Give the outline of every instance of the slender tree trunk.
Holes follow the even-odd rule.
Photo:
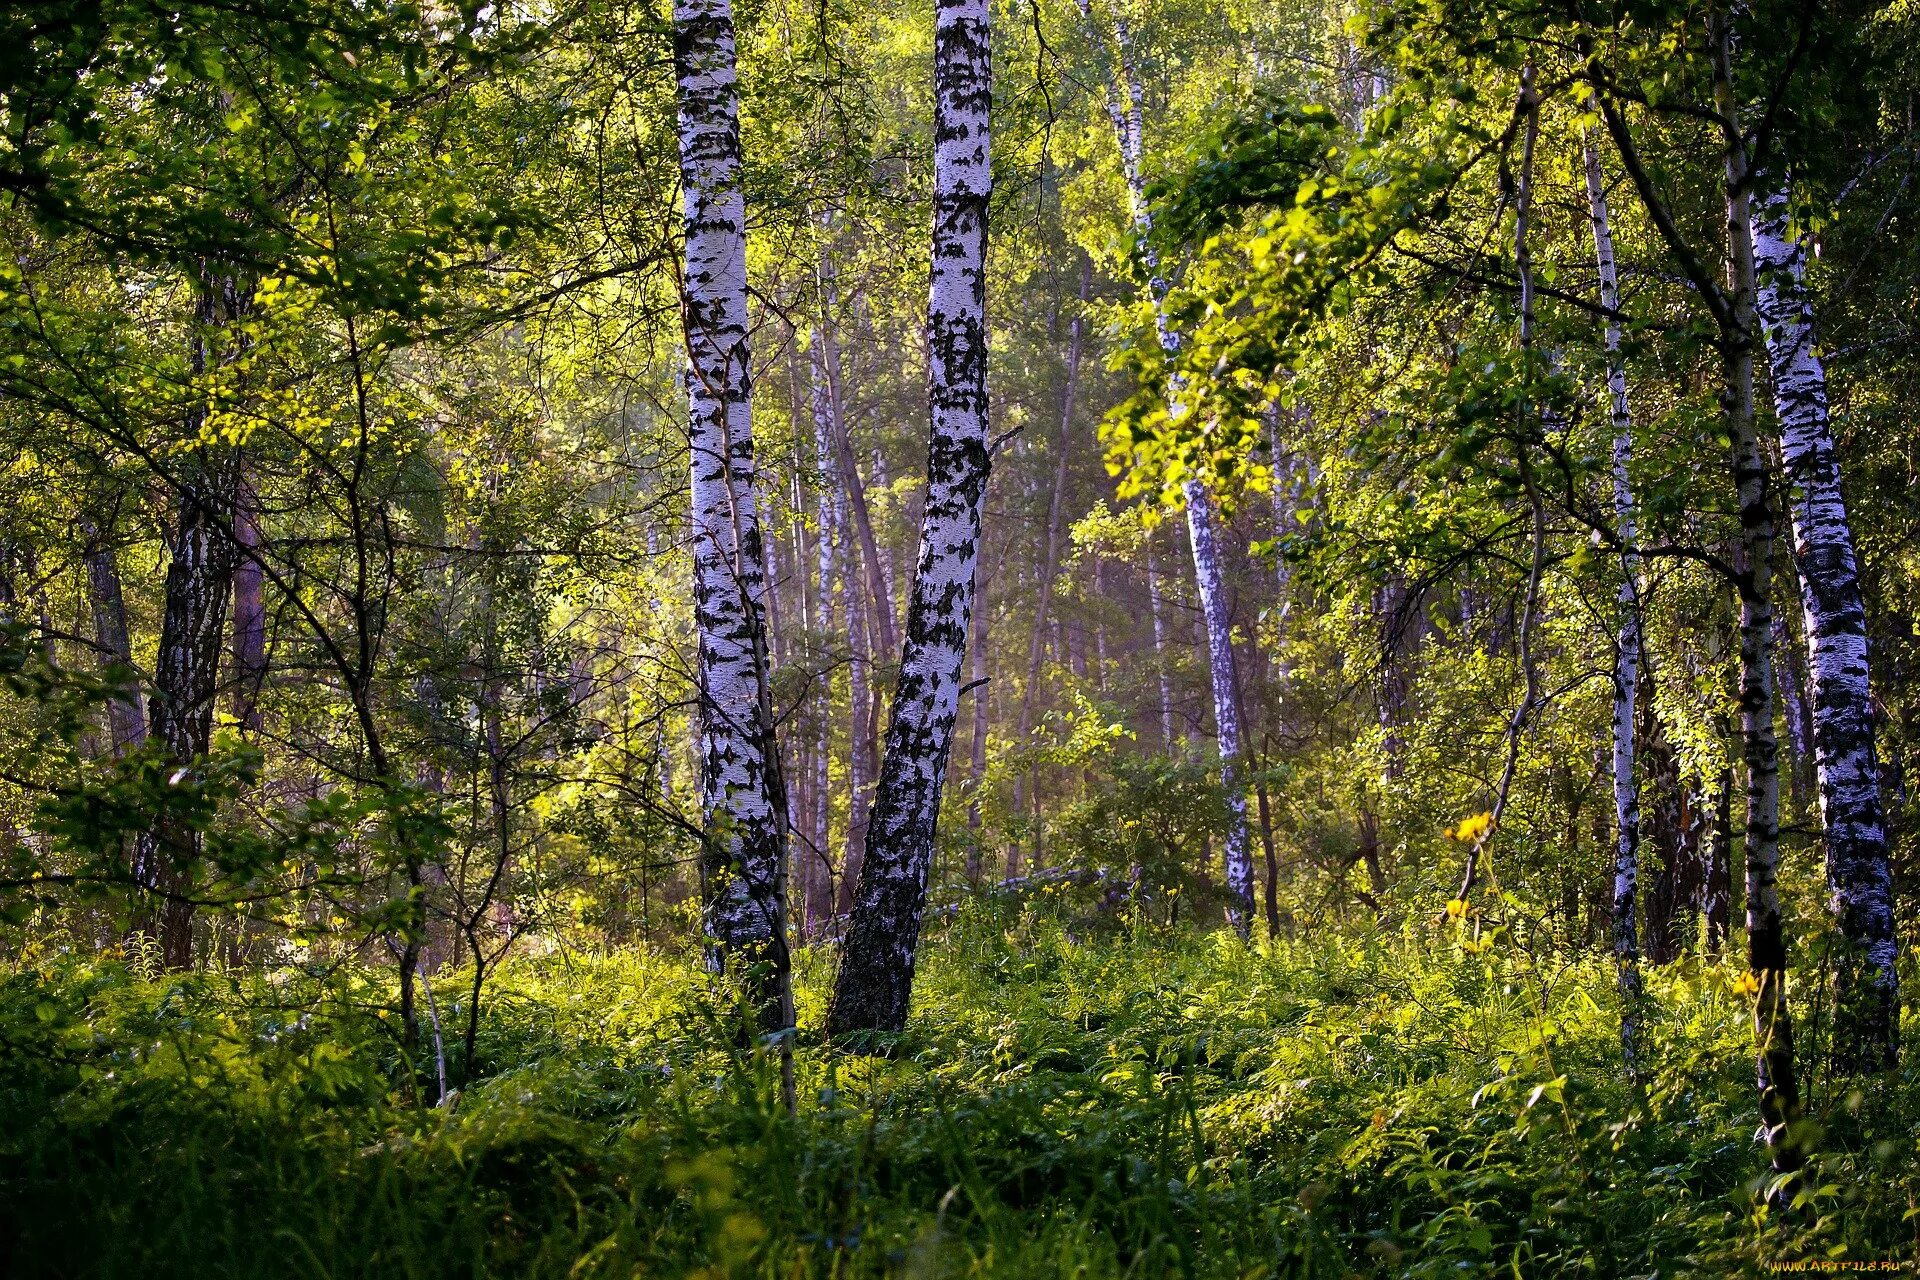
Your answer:
[[[1205,628],[1223,786],[1228,804],[1228,822],[1225,834],[1225,878],[1230,900],[1229,921],[1243,939],[1249,935],[1254,906],[1252,866],[1243,771],[1244,749],[1235,693],[1236,673],[1224,581],[1216,540],[1215,519],[1211,495],[1195,481],[1186,486],[1188,526]]]
[[[1791,754],[1787,775],[1790,796],[1796,809],[1805,801],[1803,778],[1813,760],[1813,726],[1810,706],[1805,695],[1806,685],[1805,675],[1785,613],[1776,610],[1773,621],[1773,640],[1775,660],[1775,683],[1781,698]]]
[[[1678,756],[1664,732],[1654,709],[1652,681],[1642,669],[1642,698],[1638,706],[1637,759],[1644,777],[1640,850],[1647,855],[1645,898],[1645,943],[1647,958],[1656,965],[1670,963],[1678,954],[1680,908],[1684,905],[1683,887],[1690,879],[1687,867],[1691,854],[1684,787]]]
[[[1082,256],[1078,297],[1081,303],[1070,324],[1070,336],[1054,471],[1049,497],[1046,538],[1028,650],[1027,677],[1020,706],[1017,742],[1022,749],[1031,747],[1048,626],[1055,623],[1052,607],[1065,533],[1066,493],[1070,474],[1071,446],[1079,373],[1084,350],[1085,306],[1091,287],[1091,261]],[[1034,808],[1033,821],[1037,830],[1039,801],[1036,787],[1029,798]]]
[[[985,594],[985,583],[977,581],[975,590],[974,633],[971,646],[973,715],[971,753],[971,785],[968,808],[969,840],[966,874],[970,884],[978,885],[982,874],[985,836],[982,813],[983,790],[986,778],[990,707],[988,681],[989,614]]]
[[[811,407],[815,431],[815,450],[822,486],[818,507],[819,523],[816,546],[817,582],[815,628],[823,638],[831,636],[835,627],[834,595],[836,563],[844,538],[845,500],[833,445],[838,409],[827,372],[824,350],[827,340],[824,324],[810,349]],[[829,767],[832,751],[831,683],[822,681],[813,766],[810,866],[803,903],[808,931],[818,936],[835,913],[835,894],[828,852],[831,842],[831,796]]]
[[[705,928],[719,962],[737,966],[763,1029],[780,1032],[793,1024],[785,923],[785,809],[769,698],[764,566],[751,417],[744,201],[741,183],[735,43],[730,0],[675,0],[674,45],[686,238],[684,305],[688,368],[695,618],[699,641],[699,664]]]
[[[985,258],[988,213],[991,80],[989,10],[986,0],[937,0],[935,27],[935,144],[932,270],[928,320],[930,435],[921,547],[909,608],[905,643],[869,829],[870,840],[828,1018],[829,1035],[905,1027],[941,794],[950,748],[971,617],[982,508],[990,471],[986,375]]]
[[[1709,955],[1717,955],[1730,938],[1732,883],[1731,868],[1732,808],[1732,770],[1730,762],[1721,769],[1714,782],[1714,814],[1704,856],[1703,879],[1703,911],[1706,949]],[[1730,726],[1720,725],[1723,742],[1731,736]]]
[[[122,675],[131,674],[133,667],[129,629],[117,557],[104,532],[88,520],[81,525],[85,541],[83,554],[88,576],[88,590],[100,666],[107,669],[119,668]],[[108,702],[107,713],[112,753],[117,757],[139,748],[146,740],[146,726],[137,697],[130,689]]]
[[[1779,777],[1771,662],[1771,569],[1774,535],[1770,475],[1755,424],[1753,397],[1754,342],[1759,338],[1749,195],[1752,176],[1738,119],[1732,81],[1730,17],[1716,10],[1709,18],[1716,109],[1732,127],[1724,154],[1729,265],[1726,298],[1729,322],[1720,333],[1723,367],[1722,411],[1728,427],[1740,527],[1739,713],[1747,780],[1746,857],[1746,912],[1750,973],[1759,986],[1755,994],[1756,1074],[1764,1139],[1775,1171],[1789,1172],[1804,1163],[1793,1128],[1801,1110],[1787,991],[1787,941],[1777,887]]]
[[[263,573],[257,558],[261,548],[257,497],[242,467],[233,527],[238,545],[233,573],[233,649],[235,684],[235,716],[246,735],[258,736],[263,726],[259,701],[267,673],[266,616]]]
[[[1609,318],[1604,330],[1612,448],[1612,475],[1615,516],[1621,547],[1621,581],[1618,594],[1619,624],[1615,655],[1611,766],[1616,832],[1616,859],[1613,898],[1613,944],[1621,1009],[1620,1037],[1628,1075],[1638,1077],[1642,989],[1635,915],[1639,870],[1640,822],[1639,793],[1635,770],[1635,702],[1640,680],[1642,630],[1636,508],[1630,481],[1632,426],[1619,321]],[[1618,312],[1620,299],[1616,261],[1599,155],[1589,139],[1583,138],[1583,157],[1589,214],[1599,276],[1601,303],[1609,312]]]
[[[1806,247],[1790,228],[1787,193],[1776,189],[1759,201],[1750,220],[1758,279],[1756,304],[1770,362],[1811,672],[1814,755],[1825,830],[1830,904],[1844,942],[1835,969],[1834,1065],[1843,1073],[1887,1070],[1896,1063],[1899,1007],[1896,940],[1886,829],[1882,812],[1871,700],[1865,606],[1829,418],[1826,376],[1814,339],[1812,304],[1805,285]]]
[[[1226,880],[1231,902],[1228,919],[1242,939],[1249,936],[1254,907],[1252,865],[1243,770],[1243,747],[1233,694],[1237,682],[1223,566],[1217,548],[1216,517],[1212,495],[1199,479],[1190,479],[1182,486],[1196,581],[1205,628],[1223,784],[1229,807],[1225,855]],[[1108,113],[1115,130],[1135,228],[1142,244],[1147,246],[1152,227],[1143,171],[1143,90],[1125,17],[1116,14],[1112,25],[1118,62],[1118,87],[1109,84]],[[1178,352],[1178,339],[1166,321],[1164,307],[1167,285],[1151,247],[1144,249],[1159,340],[1169,356]],[[1083,17],[1092,23],[1090,0],[1079,0]]]
[[[868,612],[859,601],[852,572],[844,573],[841,580],[843,604],[848,626],[850,725],[848,824],[842,860],[838,912],[843,915],[852,912],[855,888],[861,876],[867,840],[869,808],[874,776],[872,717],[874,710],[871,685],[874,662],[866,625]]]
[[[1146,549],[1145,563],[1152,631],[1159,718],[1163,748],[1169,755],[1173,752],[1175,741],[1170,675],[1167,665],[1167,625],[1159,572],[1156,563],[1149,531]]]

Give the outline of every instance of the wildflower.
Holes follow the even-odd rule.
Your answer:
[[[1448,837],[1461,843],[1477,843],[1485,838],[1493,825],[1493,815],[1489,810],[1462,819],[1456,826],[1449,829],[1445,833]]]

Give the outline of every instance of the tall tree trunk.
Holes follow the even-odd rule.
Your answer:
[[[867,628],[868,610],[861,603],[853,574],[848,570],[841,578],[842,600],[848,631],[850,723],[848,823],[841,867],[838,912],[844,915],[853,910],[854,893],[862,872],[869,824],[869,809],[874,777],[872,676],[875,666]],[[851,568],[843,559],[843,570]]]
[[[1805,285],[1805,245],[1790,228],[1787,193],[1776,189],[1759,200],[1750,221],[1757,271],[1757,306],[1771,368],[1810,665],[1814,755],[1825,831],[1830,904],[1844,942],[1835,967],[1834,1061],[1842,1074],[1891,1069],[1896,1063],[1898,1023],[1897,952],[1886,829],[1881,803],[1870,687],[1866,618],[1853,539],[1842,493],[1839,463],[1830,428],[1825,372],[1814,341],[1812,304]]]
[[[891,579],[875,534],[864,479],[853,449],[846,414],[837,334],[831,320],[838,307],[838,274],[830,249],[821,254],[819,270],[823,320],[817,336],[833,411],[830,418],[831,442],[867,585],[873,625],[870,629],[875,651],[889,659],[899,651]]]
[[[846,503],[833,446],[838,408],[827,372],[824,349],[827,340],[824,324],[810,347],[811,407],[815,431],[815,452],[822,485],[818,506],[816,631],[824,638],[832,635],[835,625],[834,601],[836,565],[844,540]],[[831,841],[831,794],[829,769],[832,752],[831,682],[822,681],[813,764],[811,833],[813,847],[808,851],[803,908],[809,933],[817,936],[835,914],[835,893],[828,851]]]
[[[233,574],[233,652],[235,685],[234,698],[236,718],[248,736],[257,736],[263,727],[259,700],[267,672],[264,576],[258,558],[261,548],[258,499],[242,468],[234,516],[234,533],[238,544]]]
[[[1223,786],[1229,805],[1225,858],[1230,922],[1241,937],[1248,938],[1254,909],[1252,863],[1243,772],[1243,745],[1233,696],[1237,683],[1223,565],[1217,547],[1217,521],[1212,495],[1197,477],[1182,485],[1196,582],[1205,629]],[[1178,352],[1178,339],[1166,320],[1164,309],[1167,285],[1148,239],[1152,226],[1143,170],[1143,92],[1127,21],[1117,13],[1113,23],[1118,85],[1109,84],[1107,106],[1120,154],[1136,232],[1143,247],[1159,340],[1169,356]],[[1091,0],[1079,0],[1082,16],[1092,24]]]
[[[744,196],[742,191],[734,33],[730,0],[676,0],[673,21],[686,242],[683,310],[687,345],[695,618],[698,633],[705,928],[720,964],[737,966],[763,1029],[777,1032],[793,1025],[785,920],[785,814],[769,693],[764,567],[751,418]]]
[[[1072,431],[1086,326],[1085,307],[1091,288],[1091,260],[1082,255],[1078,297],[1081,304],[1072,319],[1054,471],[1049,496],[1046,539],[1028,648],[1027,677],[1021,700],[1016,741],[1022,749],[1031,746],[1047,631],[1054,622],[1052,607],[1065,534],[1066,494],[1070,472]],[[1021,785],[1022,797],[1034,806],[1034,825],[1037,830],[1039,798],[1035,787],[1031,796],[1024,794],[1030,789]]]
[[[991,87],[989,7],[985,0],[937,0],[935,27],[935,143],[932,263],[928,319],[930,434],[921,546],[910,602],[902,661],[869,828],[869,845],[828,1016],[828,1034],[902,1029],[906,1022],[941,794],[950,749],[972,609],[982,507],[991,467],[988,432],[985,255],[991,177],[989,168]]]
[[[1642,698],[1638,707],[1637,758],[1644,777],[1641,850],[1649,855],[1645,891],[1645,942],[1647,957],[1656,965],[1670,963],[1678,956],[1681,934],[1681,910],[1686,904],[1685,887],[1693,878],[1688,866],[1692,857],[1685,787],[1681,776],[1680,761],[1654,710],[1652,682],[1642,670]]]
[[[1755,994],[1756,1075],[1763,1135],[1776,1172],[1796,1170],[1804,1162],[1794,1130],[1801,1108],[1787,990],[1787,941],[1777,887],[1779,844],[1779,777],[1771,662],[1771,570],[1775,532],[1769,470],[1755,424],[1753,397],[1754,345],[1760,335],[1755,296],[1755,268],[1749,203],[1752,175],[1738,117],[1731,72],[1731,18],[1716,10],[1709,17],[1716,110],[1728,126],[1724,158],[1728,275],[1720,343],[1723,361],[1722,409],[1732,447],[1732,470],[1740,522],[1739,707],[1744,758],[1747,771],[1746,902],[1750,973],[1759,986]]]
[[[1190,539],[1205,628],[1223,786],[1228,805],[1228,821],[1225,833],[1225,879],[1230,899],[1229,922],[1243,939],[1249,936],[1254,906],[1252,864],[1243,773],[1244,750],[1235,689],[1237,683],[1228,606],[1216,539],[1216,523],[1211,496],[1198,482],[1189,482],[1185,491]]]
[[[974,629],[971,648],[971,679],[973,706],[970,791],[968,809],[969,841],[966,870],[968,882],[977,886],[982,876],[985,836],[982,812],[983,790],[986,778],[990,710],[988,680],[989,617],[984,582],[977,581],[975,590]]]
[[[219,681],[220,656],[236,556],[231,534],[235,501],[236,461],[229,451],[200,447],[188,458],[180,475],[177,521],[164,590],[165,606],[148,712],[147,735],[158,742],[171,762],[184,767],[208,750]],[[182,969],[191,961],[193,904],[190,899],[193,871],[200,855],[201,834],[176,818],[161,817],[134,839],[133,870],[136,882],[159,895],[157,911],[140,926],[156,934],[165,966]],[[237,318],[245,305],[238,282],[207,267],[196,282],[195,329],[191,357],[195,375],[204,375],[216,358],[216,328]],[[189,412],[186,437],[197,440],[207,411],[201,404]]]
[[[1806,685],[1805,675],[1786,614],[1776,609],[1773,621],[1773,633],[1775,664],[1775,683],[1780,695],[1791,754],[1787,775],[1790,796],[1796,809],[1804,802],[1805,790],[1803,779],[1813,761],[1813,743],[1814,731],[1810,706],[1805,695]]]
[[[1708,954],[1717,955],[1730,938],[1732,885],[1731,864],[1732,829],[1732,769],[1729,751],[1729,762],[1722,767],[1713,783],[1714,813],[1703,856],[1703,892],[1702,913],[1704,920],[1705,944]],[[1717,716],[1715,726],[1722,742],[1731,740],[1731,728],[1722,716]]]
[[[106,669],[118,668],[123,676],[132,673],[133,667],[129,629],[117,557],[104,532],[90,520],[83,520],[81,527],[85,542],[83,556],[88,576],[88,592],[100,665]],[[108,702],[107,713],[112,752],[117,758],[139,748],[146,740],[146,726],[136,694],[130,689]]]
[[[1160,576],[1148,531],[1145,564],[1152,632],[1159,720],[1163,749],[1171,755],[1175,742],[1170,675],[1167,665],[1167,624]]]
[[[1638,1076],[1642,988],[1635,915],[1639,868],[1640,822],[1639,793],[1635,770],[1635,702],[1640,680],[1642,625],[1636,507],[1630,481],[1632,426],[1619,321],[1609,317],[1604,332],[1612,448],[1612,483],[1616,523],[1621,547],[1621,581],[1618,594],[1619,626],[1615,649],[1611,768],[1615,815],[1616,857],[1613,898],[1613,945],[1621,1007],[1620,1040],[1628,1075]],[[1610,313],[1617,313],[1620,301],[1616,260],[1599,156],[1590,139],[1583,137],[1583,157],[1589,217],[1595,247],[1601,303]]]

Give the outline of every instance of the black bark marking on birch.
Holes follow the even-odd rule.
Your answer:
[[[1896,936],[1887,840],[1874,738],[1866,617],[1857,560],[1830,423],[1826,375],[1814,340],[1812,304],[1805,287],[1805,245],[1791,230],[1786,191],[1776,189],[1760,199],[1750,218],[1757,269],[1756,305],[1769,356],[1811,674],[1813,748],[1825,836],[1829,904],[1841,935],[1834,971],[1834,1066],[1842,1075],[1891,1069],[1896,1063],[1899,1009]]]
[[[906,1024],[941,795],[958,708],[959,678],[967,651],[983,500],[992,465],[988,437],[984,263],[988,216],[991,76],[988,16],[986,0],[939,0],[935,36],[935,190],[928,323],[930,432],[921,546],[906,622],[901,665],[867,832],[867,845],[827,1022],[828,1036],[900,1031]]]
[[[786,806],[768,690],[765,560],[755,471],[746,300],[745,232],[733,23],[729,0],[680,0],[674,10],[674,47],[686,245],[683,302],[687,355],[696,631],[699,638],[703,914],[711,964],[739,973],[761,1030],[781,1034],[793,1025],[785,903]]]
[[[1791,1173],[1804,1163],[1797,1132],[1800,1110],[1791,1014],[1786,991],[1787,942],[1777,889],[1778,847],[1778,746],[1774,732],[1770,575],[1775,531],[1770,474],[1756,429],[1753,399],[1754,346],[1759,334],[1750,207],[1751,171],[1744,137],[1738,127],[1731,66],[1731,20],[1717,10],[1708,16],[1715,108],[1727,125],[1724,167],[1728,283],[1716,311],[1723,370],[1721,405],[1731,443],[1740,532],[1739,714],[1747,779],[1746,866],[1750,972],[1755,981],[1756,1080],[1763,1137],[1775,1173]]]

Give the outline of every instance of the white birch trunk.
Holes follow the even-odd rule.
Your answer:
[[[828,1018],[828,1034],[902,1029],[906,1021],[941,795],[950,749],[971,619],[982,507],[991,466],[988,431],[985,260],[989,195],[991,81],[989,6],[986,0],[938,0],[935,21],[934,211],[928,324],[930,435],[921,545],[909,606],[901,665],[868,832],[868,846]]]
[[[823,325],[810,350],[811,401],[817,463],[821,479],[816,550],[817,598],[815,627],[823,638],[832,635],[835,625],[836,564],[843,538],[845,505],[833,447],[837,411],[823,349],[828,339]],[[831,794],[829,768],[832,751],[831,684],[823,681],[822,702],[817,718],[810,830],[814,847],[808,851],[810,870],[805,906],[809,933],[818,934],[834,914],[836,897],[828,852],[831,841]]]
[[[1777,189],[1760,200],[1751,217],[1757,281],[1757,308],[1771,368],[1810,667],[1814,755],[1825,831],[1830,905],[1846,944],[1836,969],[1835,1060],[1842,1072],[1885,1070],[1894,1066],[1898,1023],[1897,950],[1886,830],[1882,811],[1870,689],[1866,617],[1855,549],[1841,488],[1839,463],[1830,427],[1825,371],[1814,338],[1812,304],[1805,285],[1806,248],[1790,227],[1787,193]]]
[[[1732,129],[1723,154],[1728,255],[1727,318],[1720,335],[1723,370],[1722,408],[1732,446],[1732,470],[1740,522],[1739,709],[1746,777],[1746,916],[1750,972],[1759,984],[1755,997],[1756,1080],[1763,1137],[1775,1172],[1788,1172],[1804,1163],[1792,1127],[1801,1114],[1791,1015],[1786,986],[1787,940],[1778,889],[1779,811],[1778,747],[1774,728],[1775,702],[1771,666],[1771,565],[1775,532],[1769,470],[1754,421],[1752,338],[1759,333],[1749,191],[1752,177],[1743,137]],[[1738,120],[1731,70],[1731,36],[1728,19],[1716,13],[1709,18],[1716,109],[1725,121]]]
[[[1175,741],[1170,675],[1167,666],[1167,625],[1159,572],[1149,536],[1146,552],[1146,570],[1157,685],[1159,719],[1164,749],[1170,754],[1174,749]]]
[[[1223,784],[1229,799],[1229,823],[1226,835],[1226,880],[1233,902],[1228,917],[1242,938],[1249,936],[1253,906],[1251,849],[1242,772],[1242,745],[1235,698],[1237,683],[1223,570],[1216,547],[1216,520],[1212,495],[1198,479],[1189,479],[1183,486],[1196,582],[1205,628]],[[1178,339],[1166,321],[1164,306],[1167,284],[1149,239],[1153,224],[1144,186],[1143,90],[1125,17],[1114,15],[1114,39],[1118,60],[1118,86],[1108,84],[1107,109],[1115,131],[1134,224],[1148,271],[1157,332],[1163,348],[1170,356],[1178,352]],[[1092,26],[1091,0],[1077,0],[1084,19]]]
[[[684,306],[688,372],[695,618],[699,641],[701,787],[706,894],[705,927],[718,959],[742,968],[764,1028],[777,1031],[792,1024],[785,940],[784,809],[768,699],[764,568],[751,419],[744,197],[741,184],[735,46],[730,0],[675,0],[674,45],[686,238]]]
[[[1635,717],[1643,630],[1640,602],[1640,560],[1637,548],[1637,513],[1630,482],[1632,428],[1619,321],[1609,316],[1603,329],[1612,447],[1612,487],[1620,551],[1619,624],[1615,660],[1611,763],[1616,825],[1616,860],[1613,897],[1613,944],[1621,1006],[1620,1039],[1628,1074],[1637,1075],[1642,989],[1636,921],[1640,835],[1640,795],[1635,770]],[[1589,217],[1594,243],[1602,307],[1617,314],[1620,301],[1616,260],[1599,156],[1590,139],[1583,138],[1583,157]]]

